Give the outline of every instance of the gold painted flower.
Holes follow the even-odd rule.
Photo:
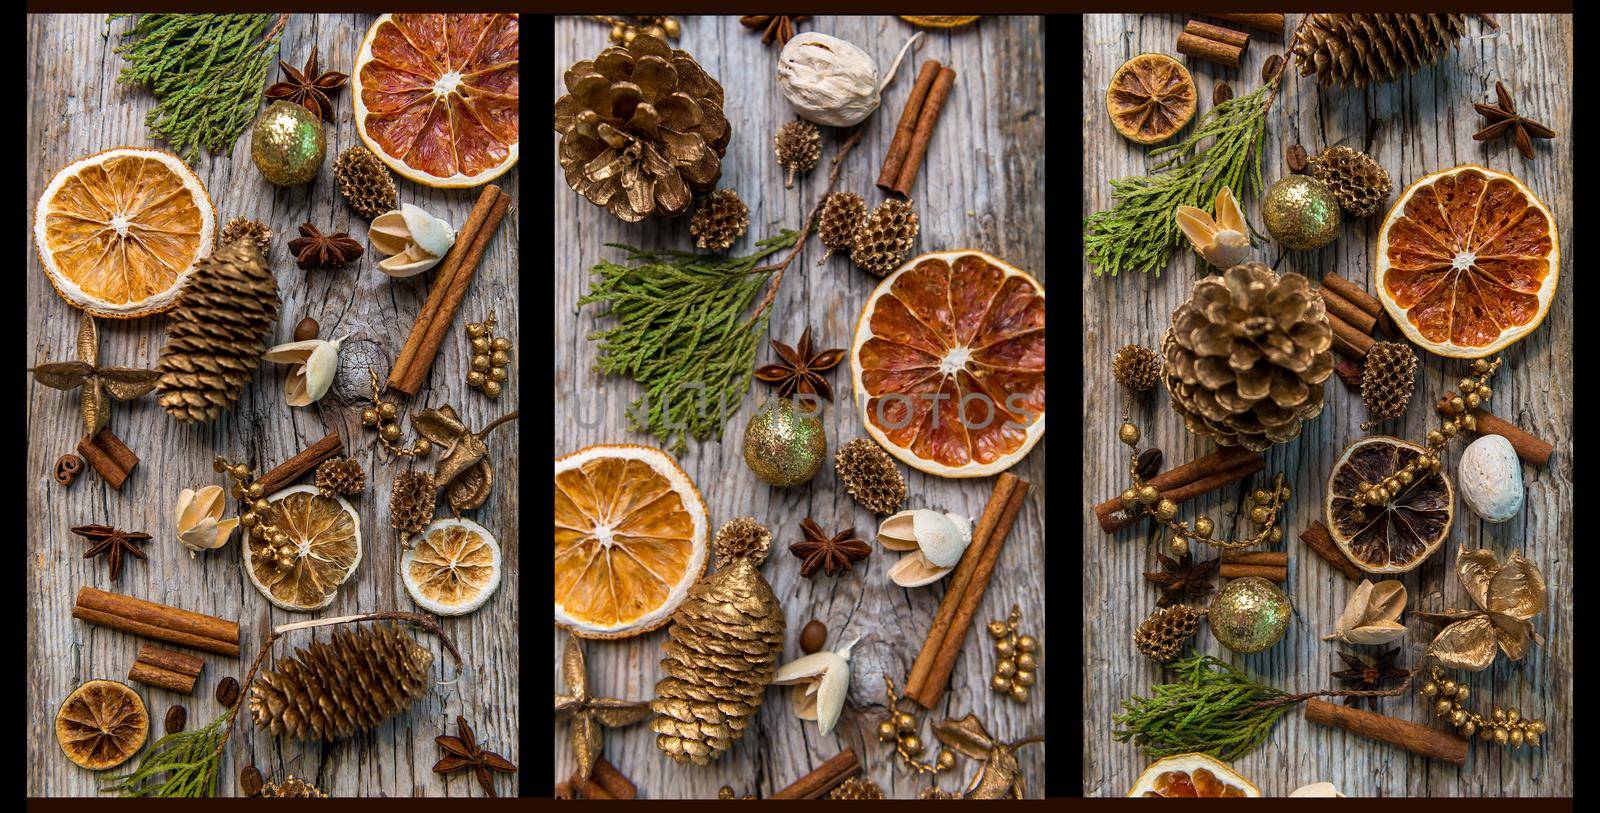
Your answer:
[[[1544,611],[1546,604],[1546,588],[1542,575],[1535,565],[1519,554],[1514,554],[1502,564],[1493,551],[1484,549],[1469,551],[1463,548],[1458,555],[1458,576],[1476,609],[1449,609],[1436,613],[1424,612],[1416,614],[1426,619],[1448,623],[1428,647],[1427,653],[1444,666],[1479,672],[1491,666],[1500,651],[1513,661],[1523,659],[1532,643],[1543,644],[1543,639],[1533,629],[1532,618]]]

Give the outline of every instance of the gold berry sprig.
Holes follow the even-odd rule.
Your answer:
[[[1463,737],[1471,737],[1476,733],[1483,741],[1514,748],[1524,746],[1539,747],[1541,737],[1548,730],[1544,720],[1523,719],[1516,708],[1493,707],[1488,717],[1465,709],[1464,702],[1470,694],[1466,684],[1446,678],[1442,669],[1436,665],[1430,667],[1430,680],[1421,685],[1419,691],[1425,697],[1433,700],[1432,708],[1435,716],[1445,719]]]
[[[1039,642],[1031,635],[1019,634],[1018,628],[1021,616],[1020,605],[1014,605],[1008,618],[991,621],[988,626],[997,656],[994,673],[991,680],[991,689],[995,692],[1007,695],[1017,703],[1025,703],[1029,700],[1032,687],[1036,681],[1037,658],[1035,654]]]
[[[216,456],[213,465],[214,471],[226,474],[232,482],[230,493],[241,505],[240,525],[252,538],[270,544],[274,558],[280,569],[294,564],[295,549],[285,532],[279,530],[276,509],[266,497],[263,486],[259,483],[253,470],[246,464],[234,463],[223,456]]]
[[[1474,431],[1477,425],[1476,419],[1471,410],[1487,403],[1493,392],[1487,382],[1501,366],[1502,360],[1497,356],[1491,361],[1476,359],[1470,365],[1471,374],[1458,381],[1458,393],[1444,403],[1443,408],[1451,417],[1445,419],[1439,428],[1428,432],[1425,439],[1425,451],[1400,469],[1380,481],[1364,481],[1357,484],[1354,500],[1358,506],[1380,507],[1386,505],[1412,483],[1418,475],[1438,471],[1443,464],[1441,455],[1450,440],[1461,430]],[[1359,523],[1364,517],[1364,512],[1358,508],[1353,517]]]
[[[425,457],[431,452],[432,444],[426,437],[418,437],[410,447],[402,445],[398,442],[402,435],[399,423],[400,408],[396,402],[383,400],[377,377],[374,371],[368,370],[371,383],[373,406],[362,410],[361,420],[364,427],[376,430],[381,443],[392,454],[402,457]]]
[[[473,351],[470,370],[466,376],[466,383],[492,399],[498,399],[508,375],[507,368],[512,345],[508,337],[494,335],[497,324],[495,313],[491,310],[483,322],[469,323],[464,327]]]
[[[886,718],[877,726],[877,736],[882,743],[895,743],[896,755],[905,767],[919,774],[924,773],[938,774],[955,768],[955,755],[947,749],[941,748],[935,762],[930,763],[919,760],[926,748],[918,734],[919,722],[916,715],[898,709],[901,697],[897,694],[893,680],[886,675],[885,680],[888,699]]]

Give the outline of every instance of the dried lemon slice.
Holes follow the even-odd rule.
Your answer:
[[[122,764],[143,746],[148,737],[149,719],[144,702],[132,688],[117,681],[105,680],[91,680],[80,686],[64,700],[56,716],[54,726],[58,743],[68,758],[77,765],[93,770],[103,770]]]
[[[283,539],[259,538],[252,534],[244,546],[244,565],[252,584],[277,607],[294,611],[318,610],[331,604],[339,588],[354,572],[362,557],[362,542],[359,517],[349,503],[341,497],[325,497],[312,485],[298,485],[279,491],[268,498],[276,512],[277,528]]]
[[[469,613],[479,608],[494,594],[501,580],[501,550],[492,534],[471,520],[445,518],[432,523],[402,559],[401,570],[404,585],[416,604],[438,615],[454,616]]]
[[[1189,753],[1164,758],[1152,764],[1145,770],[1128,796],[1133,797],[1229,797],[1252,798],[1261,796],[1259,789],[1225,763],[1202,753]]]

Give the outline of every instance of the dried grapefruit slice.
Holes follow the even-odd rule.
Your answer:
[[[1528,334],[1542,322],[1551,304],[1558,280],[1560,255],[1555,223],[1548,209],[1521,181],[1511,175],[1473,165],[1463,165],[1431,174],[1414,182],[1397,200],[1379,232],[1375,284],[1378,296],[1393,320],[1413,343],[1441,356],[1475,358],[1493,354]]]
[[[850,356],[855,395],[865,427],[874,440],[909,466],[933,475],[956,478],[987,476],[1005,470],[1025,456],[1043,434],[1045,422],[1045,292],[1034,277],[988,254],[969,249],[923,254],[887,276],[870,296],[858,320]]]
[[[669,456],[657,449],[634,445],[593,445],[555,461],[555,623],[584,638],[622,638],[640,634],[664,625],[706,568],[708,556],[708,520],[705,506],[694,484]]]
[[[1449,532],[1454,513],[1453,488],[1445,472],[1422,465],[1416,475],[1396,474],[1409,463],[1427,453],[1421,446],[1396,438],[1378,435],[1361,439],[1346,449],[1334,466],[1326,487],[1325,512],[1330,534],[1340,550],[1362,570],[1373,573],[1402,573],[1412,570],[1439,549]],[[1362,482],[1380,484],[1395,476],[1395,494],[1387,504],[1377,507],[1360,505],[1354,499]]]
[[[1166,797],[1170,798],[1221,797],[1256,798],[1261,796],[1259,789],[1226,764],[1206,754],[1189,753],[1164,758],[1152,764],[1145,770],[1128,796],[1133,797]]]
[[[44,190],[35,209],[33,235],[40,262],[56,291],[69,303],[99,317],[130,318],[162,312],[172,307],[195,262],[210,253],[214,241],[215,211],[201,180],[176,156],[157,150],[121,147],[79,159],[58,171]]]
[[[382,14],[370,27],[358,52],[350,80],[357,129],[366,146],[396,172],[413,181],[432,187],[471,187],[496,179],[516,163],[518,156],[519,64],[517,15],[508,14]]]

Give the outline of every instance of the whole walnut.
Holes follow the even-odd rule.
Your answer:
[[[778,66],[778,83],[784,95],[801,118],[827,126],[846,127],[858,124],[874,111],[880,103],[877,66],[869,55],[853,44],[825,34],[807,32],[794,37],[781,51]]]

